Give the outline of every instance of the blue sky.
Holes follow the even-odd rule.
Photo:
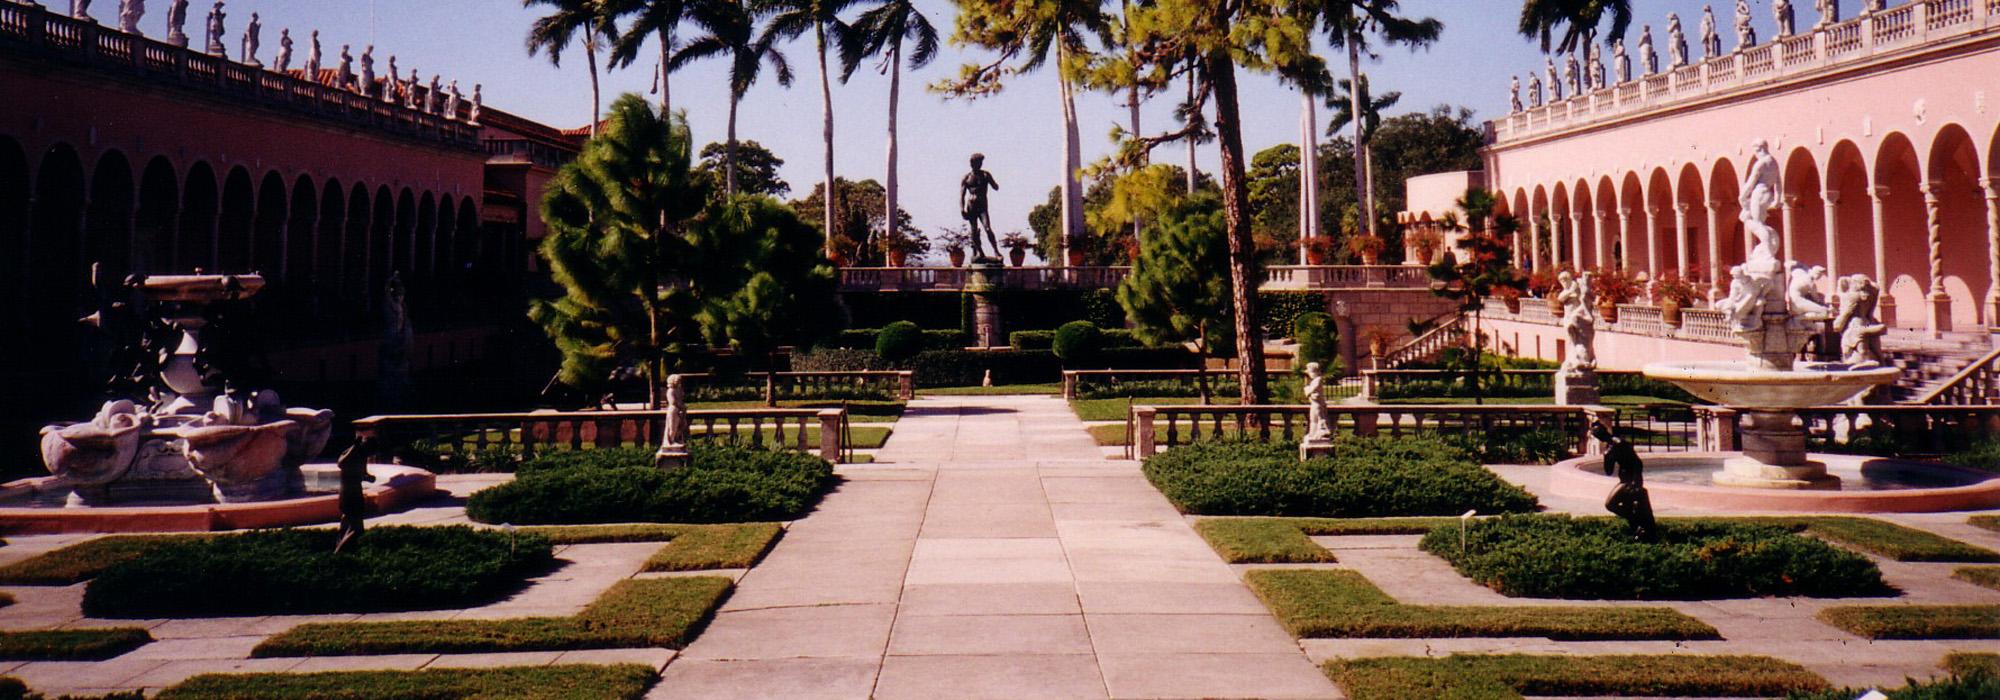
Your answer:
[[[263,59],[272,60],[280,28],[292,28],[301,62],[309,29],[320,29],[329,68],[343,45],[375,45],[379,71],[394,53],[401,69],[456,78],[468,94],[473,83],[484,83],[487,104],[556,125],[577,127],[589,121],[589,79],[581,51],[567,51],[560,69],[522,49],[526,30],[536,15],[513,0],[234,0],[227,5],[231,52],[252,11],[263,15]],[[985,53],[948,46],[930,67],[904,74],[900,132],[902,205],[926,231],[957,224],[955,187],[969,153],[981,150],[1002,186],[994,201],[994,225],[1002,231],[1026,229],[1026,214],[1060,178],[1062,144],[1057,88],[1049,71],[1014,77],[1002,94],[973,102],[946,101],[923,87],[954,72],[962,62],[989,59]],[[1512,31],[1519,4],[1513,0],[1403,0],[1407,13],[1437,17],[1447,25],[1442,40],[1427,51],[1388,50],[1369,70],[1377,89],[1404,92],[1399,111],[1425,110],[1441,102],[1472,107],[1482,120],[1504,112],[1507,77],[1541,65],[1537,44]],[[739,136],[764,143],[787,161],[782,173],[800,197],[820,178],[820,99],[809,37],[785,49],[799,75],[789,90],[765,76],[740,108]],[[864,66],[848,84],[835,83],[836,169],[844,178],[882,178],[888,78]],[[1301,98],[1267,76],[1245,75],[1242,98],[1246,146],[1251,152],[1298,139]],[[674,76],[675,105],[687,111],[698,141],[721,141],[728,101],[719,63],[692,66]],[[1125,119],[1123,107],[1109,95],[1087,92],[1077,97],[1086,162],[1110,151],[1109,129]],[[1695,32],[1702,3],[1692,0],[1635,0],[1636,23],[1653,24],[1664,51],[1663,23],[1668,11],[1680,12],[1690,33]],[[648,90],[653,74],[650,60],[602,76],[606,103],[621,92]],[[1163,97],[1148,104],[1143,115],[1149,131],[1168,125],[1174,98]],[[166,0],[151,0],[142,28],[151,36],[164,35]],[[954,14],[949,0],[919,2],[947,35]],[[1771,35],[1770,0],[1752,0],[1761,39]],[[197,45],[208,1],[194,0],[188,25]],[[115,23],[117,1],[99,0],[93,8],[100,21]],[[1727,47],[1733,2],[1716,2]],[[1813,23],[1811,0],[1795,0],[1802,27]],[[1155,158],[1183,162],[1184,150],[1177,146],[1157,152]],[[1215,167],[1213,144],[1200,148],[1202,168]],[[1842,0],[1850,16],[1861,0]]]

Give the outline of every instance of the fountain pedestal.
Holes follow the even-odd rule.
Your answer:
[[[1825,463],[1807,459],[1806,434],[1802,420],[1793,411],[1746,410],[1739,433],[1742,456],[1724,459],[1722,469],[1712,475],[1715,485],[1757,488],[1793,489],[1839,488],[1840,478],[1827,474]]]

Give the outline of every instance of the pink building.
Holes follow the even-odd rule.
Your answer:
[[[1728,266],[1743,260],[1747,242],[1738,218],[1739,188],[1753,141],[1768,140],[1782,167],[1782,255],[1829,269],[1829,276],[1868,273],[1886,289],[1883,317],[1896,328],[1968,332],[2000,323],[2000,90],[2000,0],[1918,0],[1840,22],[1822,22],[1766,43],[1732,48],[1704,60],[1696,37],[1688,37],[1694,55],[1690,64],[1674,67],[1671,40],[1660,42],[1658,71],[1647,73],[1644,51],[1632,54],[1629,75],[1492,121],[1484,179],[1523,226],[1516,250],[1526,266],[1565,264],[1586,269],[1619,266],[1654,277],[1673,270],[1704,283],[1726,278]],[[1527,94],[1526,105],[1544,102]]]

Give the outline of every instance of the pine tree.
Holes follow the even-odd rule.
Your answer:
[[[1467,382],[1476,402],[1483,403],[1478,377],[1481,367],[1483,309],[1488,298],[1519,298],[1526,290],[1527,275],[1512,264],[1511,248],[1506,242],[1514,225],[1510,217],[1491,217],[1496,199],[1483,188],[1470,188],[1456,203],[1466,213],[1469,229],[1457,243],[1458,253],[1448,251],[1428,269],[1435,295],[1458,301],[1460,313],[1472,313],[1474,322],[1470,343],[1461,363],[1467,374]]]
[[[1235,345],[1231,280],[1214,272],[1229,265],[1230,251],[1221,203],[1214,195],[1202,194],[1178,204],[1149,222],[1143,234],[1144,242],[1129,274],[1120,284],[1115,295],[1132,323],[1135,336],[1152,346],[1193,343],[1204,361],[1218,350]],[[1197,376],[1202,404],[1210,403],[1210,393],[1205,371]]]

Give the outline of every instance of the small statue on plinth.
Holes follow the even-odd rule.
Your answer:
[[[467,123],[474,126],[479,126],[483,107],[482,84],[475,84],[470,101],[471,104],[469,109]]]
[[[1331,456],[1333,451],[1333,436],[1332,423],[1324,392],[1324,376],[1322,366],[1317,362],[1310,362],[1305,369],[1306,380],[1303,390],[1308,406],[1307,428],[1300,445],[1300,460]]]
[[[312,30],[310,34],[306,56],[303,67],[304,79],[311,82],[320,82],[321,78],[322,59],[323,55],[318,30]]]
[[[339,535],[334,551],[339,552],[345,549],[363,534],[368,507],[365,491],[365,483],[377,480],[368,470],[368,459],[375,453],[376,447],[372,438],[362,437],[339,456],[336,462],[340,480],[338,504],[340,514]]]
[[[1558,405],[1589,405],[1598,403],[1601,399],[1595,367],[1594,339],[1597,316],[1594,306],[1594,275],[1586,272],[1579,278],[1564,270],[1558,277],[1561,288],[1556,299],[1564,309],[1561,320],[1568,339],[1568,350],[1564,360],[1556,375],[1554,400]]]
[[[89,6],[92,0],[71,0],[71,17],[75,19],[87,21],[95,23],[95,19],[89,15]]]
[[[121,31],[129,34],[138,35],[143,34],[139,28],[139,23],[145,12],[145,0],[122,0],[120,9],[119,16]]]
[[[373,97],[377,79],[377,75],[375,71],[375,61],[373,57],[373,45],[367,45],[359,58],[361,69],[359,92],[365,97]]]
[[[242,60],[247,65],[260,68],[264,65],[257,57],[261,46],[261,21],[258,13],[253,13],[246,27],[242,42]]]
[[[1658,541],[1657,525],[1643,479],[1644,464],[1631,444],[1618,436],[1605,422],[1600,421],[1591,428],[1591,436],[1605,446],[1603,466],[1607,476],[1615,475],[1620,482],[1604,503],[1606,509],[1626,522],[1630,532],[1637,541],[1651,544]]]
[[[1510,113],[1520,113],[1523,109],[1523,103],[1521,93],[1521,82],[1518,75],[1511,78],[1509,88],[1509,93]]]
[[[1816,0],[1816,8],[1820,18],[1814,27],[1821,28],[1839,22],[1841,18],[1839,0]]]
[[[1722,52],[1722,43],[1718,33],[1717,22],[1711,6],[1705,5],[1700,26],[1704,60],[1720,56]]]
[[[1879,339],[1888,329],[1875,315],[1879,297],[1879,290],[1874,282],[1863,274],[1853,274],[1841,279],[1838,284],[1840,311],[1833,323],[1833,330],[1840,334],[1842,361],[1856,369],[1879,367],[1884,363]]]
[[[289,34],[289,28],[281,29],[279,44],[279,49],[274,60],[274,70],[279,73],[285,73],[289,71],[293,55],[294,43]]]
[[[393,53],[388,59],[386,76],[382,82],[382,99],[384,103],[391,105],[397,104],[397,94],[400,83],[396,57]]]
[[[1667,30],[1669,39],[1670,67],[1678,68],[1689,64],[1690,60],[1688,44],[1682,22],[1676,13],[1669,13]]]
[[[1748,0],[1737,0],[1734,21],[1734,25],[1737,41],[1737,50],[1741,51],[1755,46],[1759,41],[1752,20],[1751,11]]]
[[[1659,72],[1659,65],[1658,56],[1651,30],[1649,25],[1643,25],[1638,45],[1644,75],[1652,75]]]
[[[335,87],[342,90],[353,91],[355,86],[355,76],[352,69],[353,61],[349,45],[343,45],[339,56],[339,60],[335,72]]]
[[[1790,0],[1774,0],[1773,7],[1774,21],[1776,25],[1776,36],[1781,39],[1792,36],[1796,30],[1796,22],[1795,11]]]
[[[169,6],[166,19],[168,27],[167,41],[177,47],[186,48],[190,40],[184,30],[188,10],[189,0],[174,0]]]
[[[1548,90],[1548,102],[1553,103],[1563,100],[1565,96],[1561,74],[1552,58],[1545,57],[1545,67],[1543,72]]]
[[[1613,43],[1613,68],[1617,84],[1623,84],[1632,80],[1631,61],[1627,53],[1624,41],[1621,39]]]
[[[444,117],[448,120],[456,120],[462,100],[462,94],[455,79],[450,81],[445,94]]]
[[[434,114],[438,113],[442,99],[441,76],[434,74],[428,85],[423,103],[423,113],[428,114]]]
[[[960,205],[962,217],[967,221],[973,250],[972,264],[998,264],[1000,246],[991,223],[988,191],[1000,189],[997,181],[990,172],[983,170],[984,155],[975,152],[970,158],[970,172],[962,179],[960,191]],[[993,254],[988,257],[981,242],[982,229],[988,243],[992,245]]]
[[[688,416],[686,411],[685,392],[682,375],[676,374],[668,376],[663,394],[664,408],[664,420],[661,443],[655,455],[655,466],[661,469],[668,470],[686,467],[689,462],[688,433]]]
[[[206,53],[220,57],[226,57],[226,48],[223,43],[223,36],[225,32],[225,26],[224,21],[226,17],[223,0],[217,0],[207,17],[207,30]]]

